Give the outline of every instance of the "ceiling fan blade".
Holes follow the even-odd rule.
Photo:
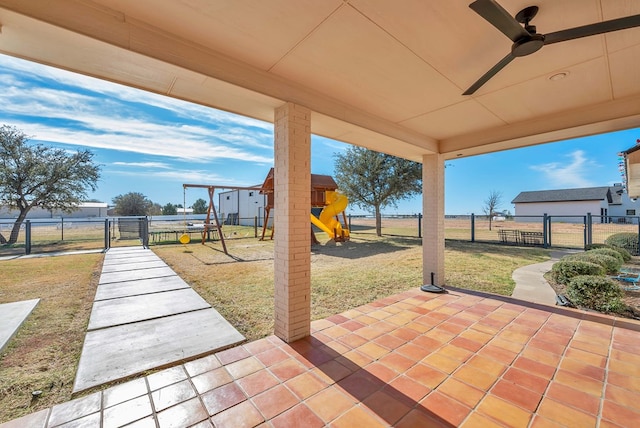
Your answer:
[[[478,80],[463,93],[463,95],[470,95],[475,92],[496,74],[512,61],[515,57],[510,53],[509,53]]]
[[[594,35],[640,26],[640,14],[627,17],[621,18],[583,26],[573,28],[559,31],[547,34],[545,36],[544,44],[546,45]]]
[[[524,37],[528,37],[530,34],[522,25],[494,0],[476,0],[468,6],[514,42]]]

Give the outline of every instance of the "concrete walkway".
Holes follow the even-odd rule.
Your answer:
[[[73,392],[79,391],[144,372],[144,371],[185,361],[233,346],[246,339],[156,255],[150,250],[139,247],[111,248],[106,254],[74,385]]]
[[[32,299],[23,301],[0,304],[0,354],[15,335],[20,327],[31,313],[40,300],[41,299]]]
[[[512,297],[522,300],[537,303],[555,305],[556,301],[556,295],[555,291],[544,278],[544,274],[550,270],[555,262],[565,255],[576,251],[571,250],[553,250],[551,253],[551,259],[544,262],[525,266],[517,269],[513,272],[512,277],[516,283]]]

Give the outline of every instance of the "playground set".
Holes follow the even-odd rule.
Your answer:
[[[338,186],[331,176],[311,174],[311,208],[322,208],[319,217],[310,212],[310,219],[311,223],[327,234],[332,241],[339,242],[349,241],[349,231],[347,227],[347,220],[345,211],[348,204],[348,198],[337,191]],[[204,244],[212,231],[219,237],[225,254],[228,254],[221,223],[214,204],[214,196],[216,189],[233,190],[250,190],[257,191],[267,196],[267,202],[265,208],[265,217],[262,230],[261,240],[265,239],[271,212],[274,207],[275,198],[274,191],[274,169],[271,168],[261,187],[242,187],[223,185],[182,184],[184,192],[188,188],[203,188],[208,190],[209,203],[205,220],[202,226],[202,244]],[[185,234],[178,240],[185,245],[190,239],[189,234]],[[316,237],[312,226],[311,229],[312,242],[319,243]],[[270,239],[274,238],[275,228],[271,227]]]

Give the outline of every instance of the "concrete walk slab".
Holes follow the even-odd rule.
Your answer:
[[[0,353],[7,346],[9,342],[15,335],[17,331],[39,302],[39,298],[30,300],[15,302],[0,304]]]
[[[120,272],[125,271],[163,267],[168,266],[160,259],[147,261],[129,260],[125,263],[111,263],[103,266],[102,273]]]
[[[110,250],[106,255],[94,302],[74,384],[74,392],[132,376],[148,370],[177,363],[228,348],[246,339],[157,256],[149,250],[137,248]]]
[[[98,285],[95,298],[95,301],[155,293],[186,288],[190,288],[188,284],[177,275],[163,277],[103,284]]]
[[[191,311],[210,308],[210,305],[191,288],[186,289],[106,300],[94,302],[88,326],[89,331],[98,329],[174,315]]]
[[[103,264],[104,266],[109,265],[116,265],[124,262],[125,263],[133,261],[145,262],[149,261],[153,261],[162,260],[154,254],[141,254],[139,255],[123,255],[124,257],[105,257]]]
[[[156,255],[152,251],[146,248],[140,247],[123,247],[119,248],[111,248],[106,252],[105,257],[107,259],[116,258],[139,257],[147,255]]]
[[[100,278],[99,284],[102,284],[118,282],[135,280],[165,277],[175,275],[175,272],[168,266],[162,267],[145,269],[124,271],[122,272],[113,272],[103,273]]]
[[[516,284],[511,297],[530,302],[552,305],[556,305],[556,295],[555,291],[544,278],[544,274],[548,272],[552,269],[553,264],[565,255],[576,252],[575,250],[558,250],[550,252],[551,259],[545,262],[525,266],[517,269],[513,272],[512,277]]]
[[[157,319],[92,331],[87,333],[73,389],[74,393],[105,383],[121,379],[152,369],[187,360],[238,344],[246,339],[214,309],[212,308]]]
[[[523,300],[535,303],[539,303],[553,305],[556,301],[556,294],[554,290],[544,278],[543,275],[550,270],[555,261],[549,261],[541,263],[525,266],[515,270],[511,276],[517,284],[512,294],[512,297]]]
[[[106,253],[110,256],[122,254],[146,253],[152,253],[152,251],[147,248],[141,246],[133,247],[130,246],[126,247],[111,247]]]

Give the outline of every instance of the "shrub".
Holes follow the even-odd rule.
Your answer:
[[[611,256],[619,260],[622,265],[625,261],[621,253],[612,248],[596,248],[598,249],[593,249],[588,251],[589,253],[596,254],[603,254]]]
[[[626,306],[622,300],[623,292],[619,285],[609,278],[599,276],[583,275],[572,278],[567,286],[567,295],[576,305],[588,308],[602,312],[609,312],[620,313],[625,310]]]
[[[638,233],[622,232],[624,233],[620,233],[614,234],[605,239],[605,243],[612,246],[622,248],[626,250],[633,255],[638,255]]]
[[[610,255],[594,253],[595,249],[594,251],[589,251],[565,256],[560,260],[576,260],[594,263],[600,265],[605,269],[606,273],[613,274],[618,272],[622,266],[622,261],[619,259]]]
[[[578,260],[565,260],[563,259],[553,264],[551,274],[554,281],[561,284],[566,284],[574,277],[581,275],[588,275],[605,276],[605,269],[601,265],[590,262]]]
[[[625,249],[624,248],[611,245],[602,243],[594,243],[596,244],[591,244],[587,245],[586,250],[589,250],[605,248],[612,249],[616,251],[623,257],[623,261],[626,262],[630,261],[632,257],[630,253]]]

